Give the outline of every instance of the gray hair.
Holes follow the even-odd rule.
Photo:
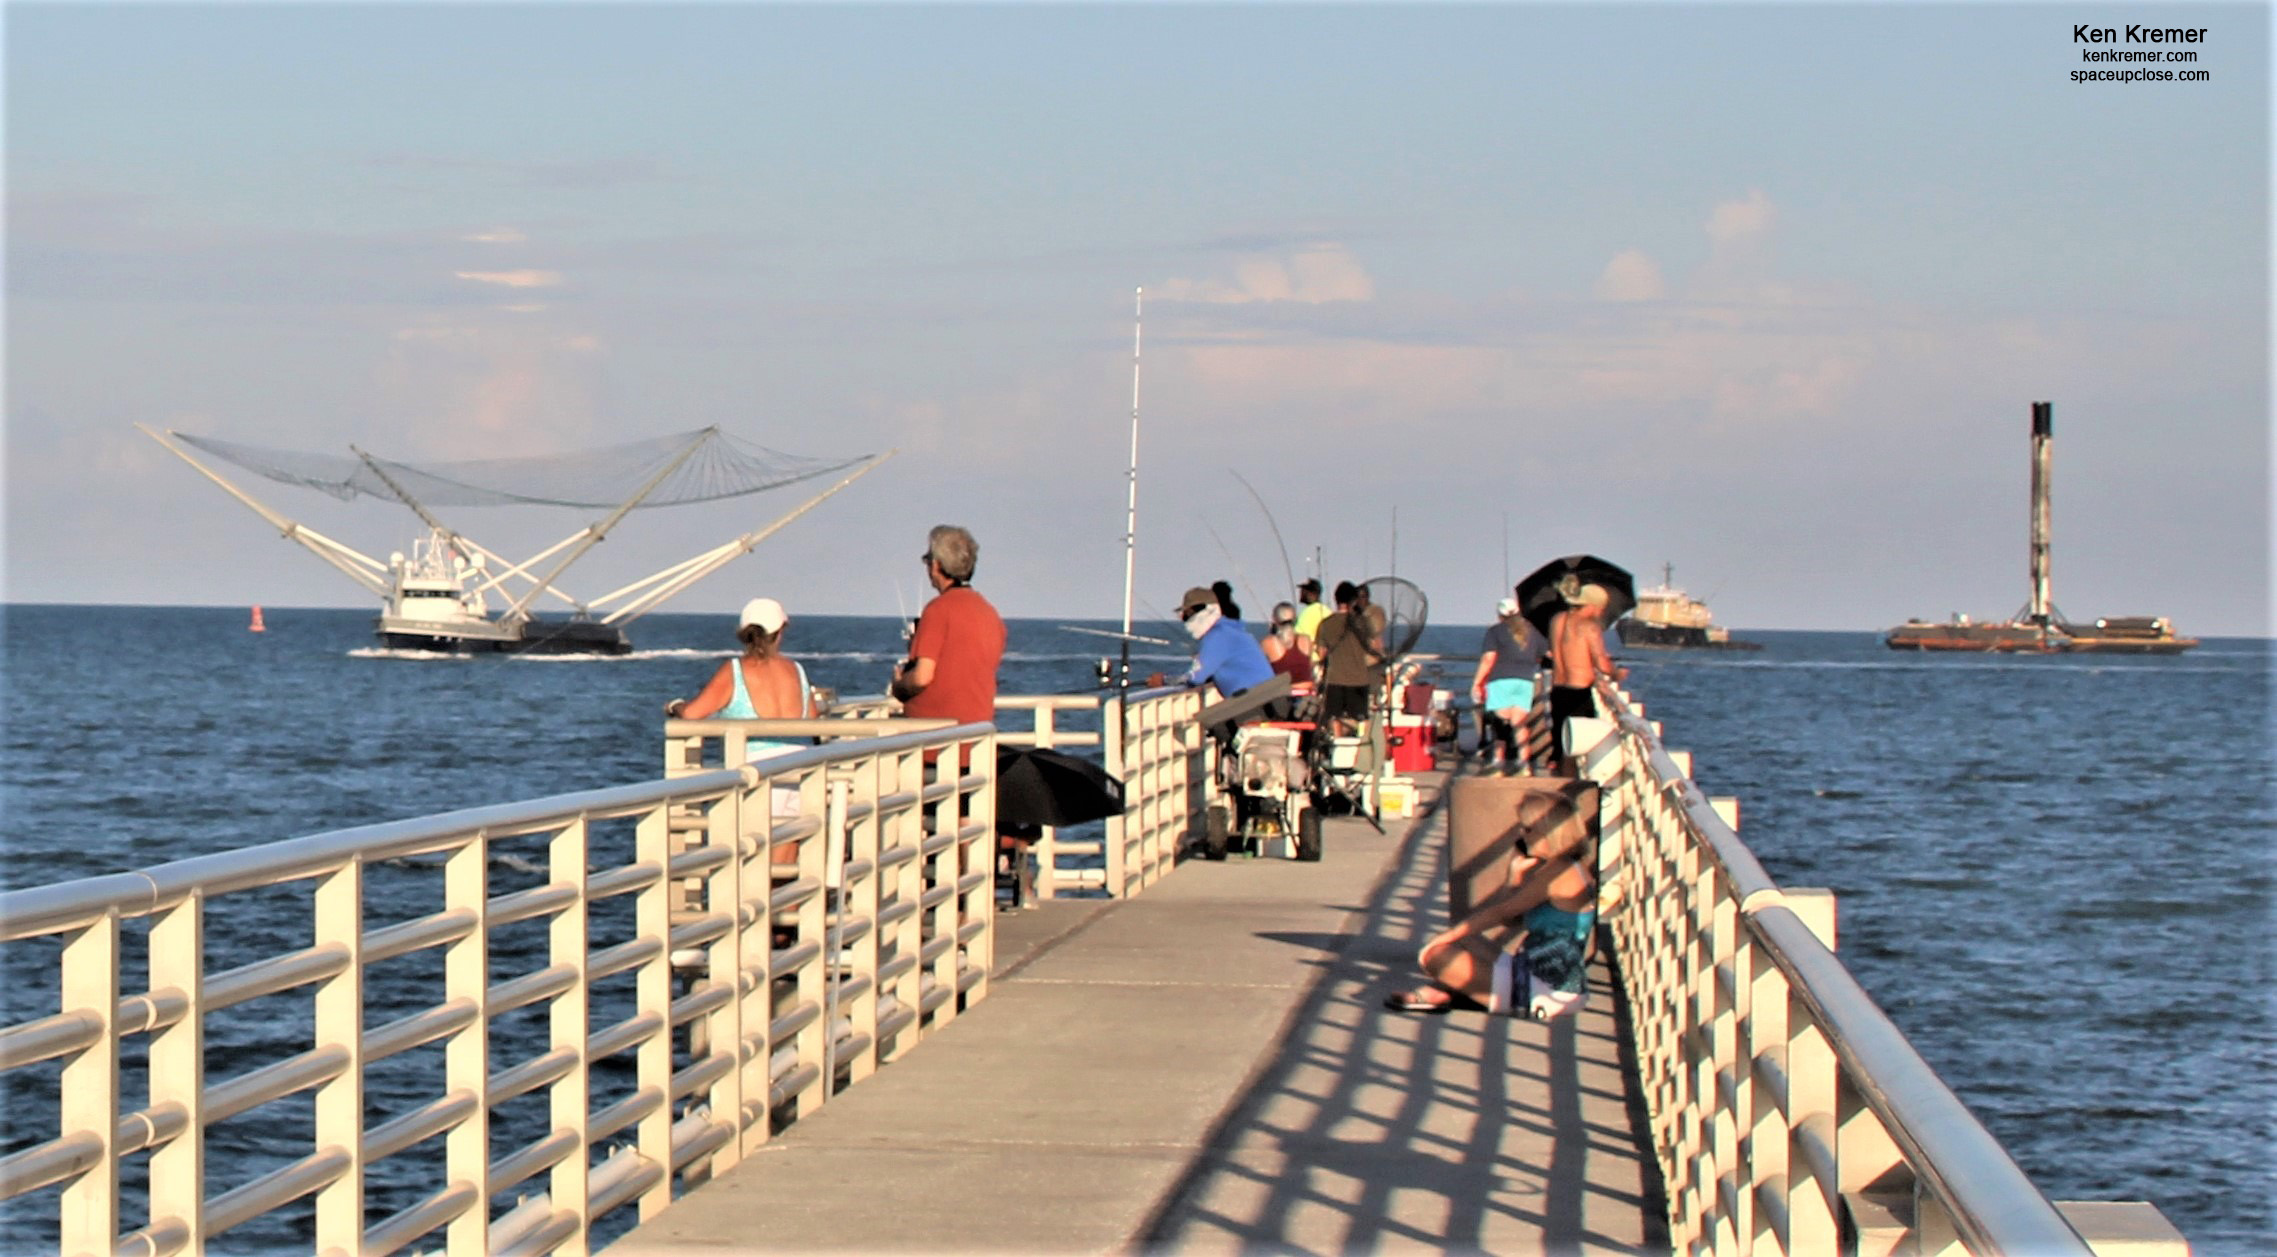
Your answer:
[[[977,562],[977,544],[968,530],[960,526],[950,525],[937,525],[929,531],[928,552],[945,575],[956,581],[970,581]]]

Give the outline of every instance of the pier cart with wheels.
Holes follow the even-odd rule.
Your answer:
[[[1226,800],[1208,807],[1201,853],[1210,860],[1224,860],[1230,852],[1318,861],[1322,855],[1321,818],[1312,797],[1315,779],[1310,763],[1313,722],[1272,718],[1285,714],[1291,686],[1287,676],[1277,677],[1202,710],[1196,718],[1219,744],[1216,772]]]

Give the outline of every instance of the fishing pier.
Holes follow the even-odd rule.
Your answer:
[[[1585,722],[1580,774],[1595,785],[1602,913],[1585,1010],[1554,1022],[1384,1012],[1382,991],[1414,979],[1414,948],[1445,920],[1459,775],[1416,772],[1409,816],[1329,818],[1322,860],[1180,861],[1221,793],[1193,691],[1001,699],[994,726],[889,719],[880,700],[847,702],[822,721],[667,722],[657,780],[345,830],[0,895],[0,926],[22,1015],[0,1029],[0,1076],[12,1089],[0,1198],[61,1253],[714,1253],[773,1251],[1338,1251],[1384,1247],[1526,1252],[2180,1254],[2188,1249],[2153,1205],[2049,1201],[1910,1046],[1841,964],[1832,896],[1775,884],[1740,839],[1738,803],[1705,796],[1634,697],[1607,687],[1605,721]],[[1036,907],[996,911],[996,744],[1096,748],[1128,800],[1095,840],[1044,832]],[[736,768],[746,737],[817,737],[817,746]],[[217,936],[257,917],[260,947],[208,969]],[[226,1039],[259,1061],[217,1070],[212,1047]],[[251,1126],[260,1150],[223,1152],[219,1133]]]

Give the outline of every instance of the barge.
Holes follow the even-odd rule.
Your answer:
[[[2030,597],[2025,607],[2005,621],[1975,621],[1959,613],[1943,624],[1913,619],[1884,633],[1887,648],[1920,652],[2178,654],[2198,645],[2198,640],[2178,634],[2167,616],[2106,617],[2085,624],[2067,621],[2053,603],[2051,589],[2052,402],[2032,403],[2031,452]]]

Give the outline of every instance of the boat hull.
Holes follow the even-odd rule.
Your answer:
[[[592,621],[535,619],[520,625],[483,624],[480,628],[409,623],[382,616],[375,633],[387,648],[448,654],[621,655],[631,652],[631,643],[621,628]]]
[[[1760,643],[1728,639],[1711,639],[1707,628],[1643,623],[1630,618],[1616,624],[1616,634],[1624,647],[1647,649],[1693,649],[1750,651],[1762,649]]]
[[[2106,631],[2088,625],[2043,628],[2029,624],[1937,624],[1913,623],[1889,630],[1883,641],[1892,650],[1927,652],[2003,653],[2055,654],[2078,653],[2177,655],[2197,645],[2197,639]]]

